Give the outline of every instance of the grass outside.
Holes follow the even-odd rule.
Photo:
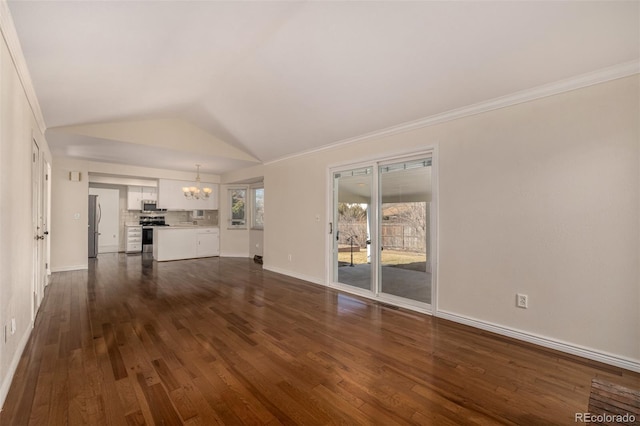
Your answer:
[[[420,262],[426,262],[426,255],[423,253],[419,253],[399,251],[389,250],[382,250],[382,263],[385,265],[395,265],[410,264]],[[367,263],[367,252],[365,248],[362,251],[353,253],[353,264],[360,264]],[[351,263],[351,254],[348,252],[340,252],[338,255],[338,262]]]

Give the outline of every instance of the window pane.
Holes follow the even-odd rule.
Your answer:
[[[379,217],[379,234],[380,292],[431,305],[432,272],[430,223],[432,196],[432,176],[431,157],[418,161],[404,162],[380,166],[379,193],[380,198]]]
[[[372,292],[372,273],[370,253],[370,226],[372,218],[370,207],[372,203],[373,167],[361,168],[334,174],[334,185],[333,192],[334,200],[333,225],[333,259],[334,273],[333,278],[336,282]]]
[[[253,200],[254,204],[253,215],[253,221],[252,226],[256,228],[263,228],[264,204],[264,188],[257,188],[253,190]]]
[[[243,225],[247,222],[245,221],[246,189],[231,189],[230,192],[231,218],[231,225],[234,226]]]

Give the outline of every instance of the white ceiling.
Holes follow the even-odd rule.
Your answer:
[[[637,59],[640,51],[640,2],[437,2],[361,1],[357,2],[123,1],[8,1],[9,6],[48,129],[98,123],[162,119],[183,120],[249,155],[249,161],[204,154],[203,172],[219,173],[258,162],[265,162],[458,108]],[[63,128],[46,132],[53,153],[106,161],[185,170],[194,169],[194,152],[182,150],[182,141],[176,140],[172,148],[156,148],[130,139],[107,139],[69,133]]]

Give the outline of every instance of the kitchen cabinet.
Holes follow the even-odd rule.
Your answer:
[[[157,261],[164,261],[215,256],[219,256],[219,229],[216,227],[189,227],[172,226],[168,227],[158,227],[154,228],[153,245],[153,258]]]
[[[142,191],[140,186],[128,186],[127,189],[127,210],[140,210],[141,203],[142,197],[141,199]]]
[[[157,201],[157,188],[153,187],[143,187],[145,186],[141,187],[142,196],[142,200],[148,200]]]
[[[125,226],[126,233],[125,231],[126,244],[125,251],[127,253],[140,253],[142,250],[142,226],[138,225],[129,225]]]
[[[194,186],[196,182],[190,181],[173,180],[165,179],[160,179],[158,187],[158,208],[170,210],[218,210],[219,190],[219,185],[214,183],[202,182],[200,187],[208,187],[213,190],[208,199],[204,200],[193,199],[189,200],[183,194],[182,188],[187,187]]]
[[[142,200],[150,200],[157,201],[158,197],[157,188],[153,187],[137,186],[127,186],[127,210],[141,210],[141,204]]]
[[[215,256],[219,256],[219,233],[218,229],[214,228],[204,228],[197,230],[197,240],[196,253],[198,257]]]

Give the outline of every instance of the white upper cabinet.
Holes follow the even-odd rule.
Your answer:
[[[200,187],[208,187],[213,190],[208,199],[204,200],[200,199],[186,199],[181,188],[194,186],[194,181],[184,181],[164,179],[160,179],[158,189],[158,208],[170,210],[193,210],[197,209],[208,210],[218,210],[219,186],[214,183],[202,182]]]
[[[157,201],[158,197],[157,190],[157,188],[153,187],[141,187],[142,189],[142,200],[146,200]]]
[[[141,210],[141,202],[144,200],[148,200],[157,201],[158,196],[157,192],[157,188],[153,187],[139,186],[127,186],[127,210]]]
[[[142,192],[142,187],[138,186],[129,186],[127,189],[127,206],[128,210],[141,210]]]

